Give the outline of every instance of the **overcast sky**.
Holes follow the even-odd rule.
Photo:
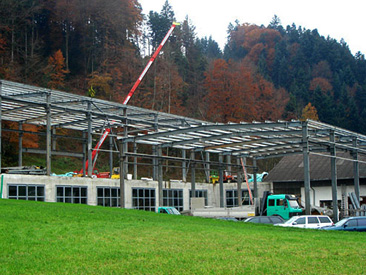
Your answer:
[[[309,30],[318,29],[319,34],[325,37],[330,36],[338,41],[342,38],[345,40],[353,54],[359,51],[366,55],[366,0],[310,0],[304,1],[286,0],[187,0],[169,0],[170,5],[173,7],[177,21],[182,22],[187,14],[192,24],[196,27],[196,32],[198,37],[212,36],[213,39],[218,42],[222,50],[226,40],[228,23],[234,23],[236,19],[241,23],[248,23],[267,26],[270,22],[275,14],[279,17],[284,28],[288,25],[295,23],[297,27],[301,26]],[[148,14],[150,10],[160,12],[166,0],[138,0],[142,6],[144,14]]]

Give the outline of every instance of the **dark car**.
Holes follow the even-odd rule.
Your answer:
[[[233,217],[219,217],[216,219],[231,221],[237,222],[239,220]]]
[[[366,216],[358,217],[351,217],[343,219],[335,224],[334,226],[324,227],[320,229],[328,230],[332,230],[351,231],[366,232]]]
[[[278,216],[257,216],[255,217],[251,217],[245,220],[245,222],[257,223],[272,224],[280,224],[284,223],[284,219],[282,217]]]

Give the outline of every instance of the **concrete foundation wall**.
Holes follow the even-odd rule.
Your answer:
[[[66,177],[48,176],[19,175],[10,174],[2,174],[3,180],[3,189],[2,198],[8,198],[8,185],[14,184],[21,185],[39,185],[45,187],[45,202],[56,202],[56,186],[72,186],[87,187],[88,201],[88,205],[97,205],[97,187],[120,187],[120,180],[97,178],[92,179],[90,178]],[[125,202],[126,208],[132,208],[132,188],[154,188],[156,191],[156,208],[159,201],[158,183],[157,181],[141,180],[125,180]],[[196,183],[196,190],[207,190],[207,202],[209,206],[219,207],[220,203],[220,199],[219,184]],[[189,203],[191,184],[190,182],[175,181],[173,182],[163,182],[163,189],[183,189],[183,206],[184,210],[189,210]],[[264,193],[262,192],[270,190],[270,183],[258,183],[258,195],[260,196]],[[234,183],[224,183],[224,190],[236,190],[238,184]],[[244,182],[242,185],[242,189],[246,191],[247,187]],[[250,187],[253,191],[253,185],[251,182]]]

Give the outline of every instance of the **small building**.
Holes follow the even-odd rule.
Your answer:
[[[294,155],[288,155],[282,158],[278,164],[271,170],[265,180],[272,183],[272,188],[274,193],[280,193],[293,194],[301,198],[301,203],[304,204],[304,168],[303,155],[296,154]],[[312,205],[322,207],[332,207],[332,187],[330,154],[310,154],[310,184],[311,188],[310,201]],[[355,192],[354,183],[354,162],[350,154],[342,152],[337,154],[336,166],[337,182],[337,198],[341,209],[346,209],[351,202],[347,199],[350,192]],[[366,171],[365,156],[360,156],[358,160],[359,164],[360,204],[366,204]]]

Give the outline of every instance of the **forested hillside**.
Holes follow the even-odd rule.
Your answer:
[[[319,120],[366,134],[366,124],[363,119],[366,115],[366,62],[363,54],[352,55],[345,41],[338,42],[330,37],[324,37],[315,30],[308,30],[296,25],[282,26],[279,18],[275,15],[271,22],[261,26],[228,22],[228,38],[225,48],[221,50],[216,42],[210,37],[197,37],[194,24],[186,20],[176,29],[129,104],[137,106],[219,122],[257,121],[301,118],[305,106],[310,103],[316,109]],[[175,18],[173,8],[166,2],[160,13],[152,12],[144,15],[138,0],[1,0],[0,5],[0,78],[121,102],[137,79],[153,51],[165,35]]]

